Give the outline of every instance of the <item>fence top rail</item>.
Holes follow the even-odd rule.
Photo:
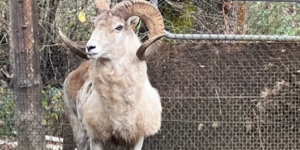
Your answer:
[[[278,35],[251,35],[253,34],[245,35],[225,34],[178,34],[172,33],[166,30],[165,29],[165,34],[166,38],[172,39],[183,40],[226,40],[245,41],[285,41],[300,42],[300,36],[296,36]],[[299,2],[300,4],[300,0],[236,0],[239,1],[259,1],[278,2]],[[152,3],[157,9],[158,5],[158,1],[156,0],[151,0]]]
[[[238,1],[260,1],[273,2],[300,2],[300,0],[235,0]]]
[[[230,40],[249,41],[287,41],[300,42],[300,36],[295,36],[277,35],[243,35],[225,34],[174,34],[167,31],[165,31],[165,36],[170,39],[187,40]]]

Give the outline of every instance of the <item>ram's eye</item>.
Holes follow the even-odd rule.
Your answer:
[[[120,31],[124,28],[122,27],[124,26],[120,25],[115,28],[116,30]]]

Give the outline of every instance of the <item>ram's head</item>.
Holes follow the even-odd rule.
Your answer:
[[[60,32],[60,35],[63,41],[77,54],[85,58],[95,59],[101,57],[112,57],[109,55],[116,55],[113,53],[121,53],[119,52],[110,51],[115,49],[114,47],[119,45],[126,37],[131,36],[131,38],[135,38],[136,36],[133,30],[132,26],[134,26],[138,23],[140,19],[145,22],[146,26],[149,31],[149,39],[140,46],[136,52],[137,57],[142,60],[143,60],[156,49],[157,49],[160,43],[160,39],[164,36],[164,27],[163,18],[158,9],[148,2],[141,0],[134,0],[124,1],[118,4],[111,9],[109,7],[109,3],[105,0],[96,0],[95,3],[97,10],[98,16],[93,18],[95,28],[89,40],[85,46],[81,46],[76,43],[71,41],[65,36]],[[82,49],[85,49],[85,54],[82,53]],[[131,43],[127,42],[129,44]]]

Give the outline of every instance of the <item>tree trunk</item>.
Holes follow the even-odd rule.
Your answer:
[[[237,2],[238,4],[237,20],[237,25],[236,29],[235,34],[245,34],[246,30],[246,10],[247,12],[246,7],[246,1],[242,2]]]
[[[227,1],[223,1],[222,11],[223,13],[224,20],[225,34],[234,34],[234,33],[236,26],[236,14],[237,16],[236,6],[234,2],[226,0]]]
[[[12,55],[10,61],[12,65],[14,93],[14,115],[17,134],[18,150],[45,150],[45,133],[43,123],[43,110],[41,100],[41,88],[42,86],[40,72],[40,59],[39,52],[37,48],[37,17],[36,0],[11,0],[10,2],[11,32],[10,30],[11,37],[10,46]]]

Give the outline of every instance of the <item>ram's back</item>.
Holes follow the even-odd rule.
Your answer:
[[[88,150],[89,148],[89,143],[87,135],[86,130],[83,126],[80,117],[81,114],[78,114],[78,102],[77,100],[79,92],[83,86],[88,80],[89,78],[89,74],[88,72],[90,68],[90,61],[87,61],[82,64],[76,69],[69,74],[65,80],[64,85],[64,101],[66,110],[66,114],[69,118],[73,133],[74,139],[75,140],[77,145],[77,149],[84,150]]]

